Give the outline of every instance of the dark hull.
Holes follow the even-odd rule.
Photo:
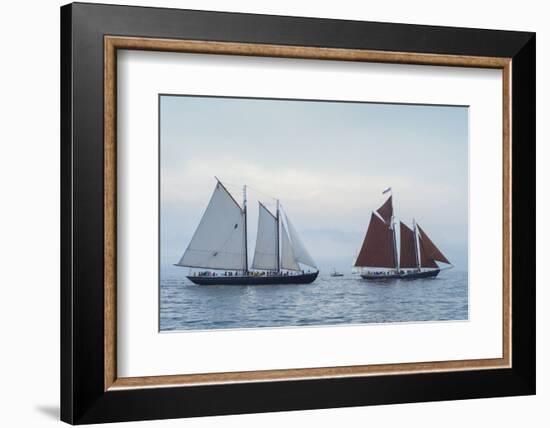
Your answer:
[[[361,278],[368,280],[372,280],[395,279],[417,279],[424,278],[435,277],[439,274],[440,270],[436,269],[434,270],[417,272],[409,273],[397,274],[387,275],[365,274],[361,274]]]
[[[296,275],[282,275],[260,276],[187,276],[187,279],[198,285],[234,285],[238,286],[259,285],[292,284],[308,284],[314,282],[318,275],[318,271],[313,273],[307,273]]]

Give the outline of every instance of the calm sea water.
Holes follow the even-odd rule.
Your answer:
[[[355,275],[333,278],[327,273],[321,272],[315,283],[302,285],[237,286],[196,286],[185,278],[184,274],[168,274],[161,280],[160,299],[160,327],[162,331],[302,326],[373,323],[460,320],[468,320],[468,275],[467,271],[450,270],[442,272],[434,279],[366,281]]]

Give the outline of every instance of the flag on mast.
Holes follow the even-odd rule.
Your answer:
[[[391,187],[389,187],[382,192],[384,194],[385,194],[391,191],[392,190]]]

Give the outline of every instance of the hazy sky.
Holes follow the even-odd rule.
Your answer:
[[[161,96],[160,132],[161,176],[161,266],[165,268],[177,262],[185,250],[210,198],[216,182],[214,175],[222,180],[238,201],[242,200],[242,184],[252,187],[249,193],[249,261],[252,257],[257,221],[257,200],[261,200],[271,209],[275,202],[268,196],[278,197],[309,251],[322,270],[336,268],[348,271],[365,235],[371,211],[377,209],[387,198],[381,191],[392,186],[396,216],[410,225],[413,217],[457,268],[466,269],[468,249],[468,108],[464,107],[301,101],[173,96]]]

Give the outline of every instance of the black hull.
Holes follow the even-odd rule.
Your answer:
[[[417,279],[435,277],[440,273],[440,269],[436,269],[434,270],[417,272],[398,274],[387,275],[367,274],[361,274],[361,278],[368,280],[373,280],[396,279]]]
[[[259,276],[187,276],[188,279],[195,284],[200,285],[233,285],[238,286],[261,285],[292,284],[308,284],[314,282],[318,275],[318,271],[313,273],[307,273],[296,275],[281,275]]]

